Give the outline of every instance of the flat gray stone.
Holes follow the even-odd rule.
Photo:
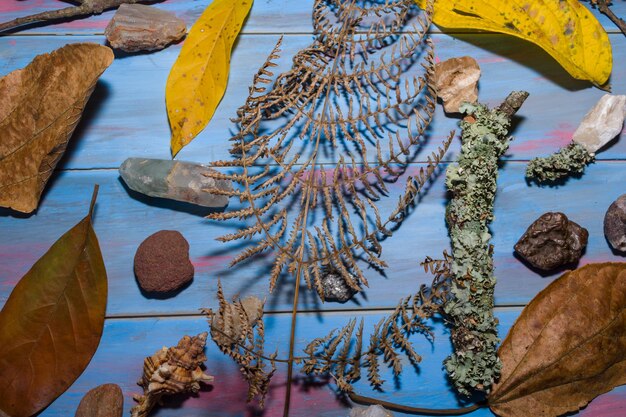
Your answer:
[[[230,180],[214,179],[208,175],[218,172],[204,165],[182,161],[138,158],[127,158],[119,168],[119,173],[129,188],[137,192],[153,197],[165,198],[194,204],[207,207],[224,207],[228,205],[228,196],[208,193],[206,189],[216,189],[224,191],[233,189]]]
[[[380,405],[372,405],[368,407],[356,407],[352,408],[350,412],[349,417],[393,417],[393,413],[390,412]]]

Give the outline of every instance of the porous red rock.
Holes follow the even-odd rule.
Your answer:
[[[121,388],[115,384],[103,384],[88,391],[82,399],[75,413],[75,417],[122,417],[123,413],[123,394]]]
[[[106,28],[105,33],[108,41],[113,48],[128,52],[147,51],[163,49],[168,45],[183,38],[186,32],[186,25],[184,21],[178,18],[173,14],[154,7],[138,4],[121,4]]]
[[[168,293],[181,288],[193,279],[194,268],[189,258],[189,245],[185,238],[177,231],[163,230],[153,234],[144,240],[137,249],[134,260],[134,269],[137,280],[141,288],[147,293]]]

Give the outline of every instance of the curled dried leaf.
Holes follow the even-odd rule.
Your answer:
[[[526,307],[510,331],[499,350],[499,355],[503,366],[500,380],[494,387],[489,399],[491,410],[503,417],[556,416],[579,409],[597,396],[619,385],[626,383],[626,263],[600,263],[589,265],[563,275],[536,296]]]
[[[0,129],[2,136],[0,143],[0,206],[8,207],[21,212],[29,213],[36,209],[42,192],[56,165],[62,156],[99,77],[112,62],[114,57],[110,48],[92,43],[67,45],[48,54],[38,55],[27,67],[12,72],[0,80]]]

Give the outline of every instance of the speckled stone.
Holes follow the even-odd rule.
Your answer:
[[[626,194],[623,194],[610,205],[605,215],[604,222],[604,233],[607,240],[611,247],[617,251],[626,252]]]
[[[123,394],[121,388],[115,384],[103,384],[92,389],[87,392],[82,399],[75,413],[75,417],[122,417],[123,413]]]
[[[186,23],[169,12],[150,6],[139,4],[121,4],[106,28],[105,33],[108,41],[113,48],[122,50],[127,52],[148,51],[163,49],[168,45],[181,39],[186,35]]]
[[[565,265],[577,263],[586,247],[588,238],[588,230],[569,220],[565,214],[558,212],[549,212],[544,214],[531,224],[523,235],[515,245],[515,251],[532,266],[541,270],[549,271]]]
[[[162,230],[146,238],[138,247],[134,260],[134,269],[137,280],[141,288],[147,293],[168,293],[179,289],[191,281],[194,275],[194,268],[189,258],[189,245],[185,238],[178,231]]]
[[[344,303],[351,299],[357,291],[348,286],[344,278],[336,271],[325,271],[321,279],[324,297],[324,301]]]

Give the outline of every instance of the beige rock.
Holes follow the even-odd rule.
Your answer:
[[[613,139],[621,132],[626,114],[626,95],[613,95],[607,94],[602,97],[590,111],[586,114],[581,123],[573,135],[573,141],[583,146],[589,153],[593,154]]]
[[[445,111],[449,113],[454,113],[459,112],[459,106],[464,102],[474,103],[478,97],[478,83],[481,73],[478,63],[472,57],[467,56],[454,58],[435,64],[435,85],[438,91],[438,95],[442,99]]]
[[[123,396],[121,388],[115,384],[105,384],[94,388],[85,394],[80,403],[74,417],[122,417],[123,411]]]
[[[149,6],[138,4],[122,4],[118,9],[105,30],[105,34],[111,46],[116,49],[120,49],[127,52],[147,51],[163,49],[168,45],[183,38],[186,32],[186,25],[184,21],[178,18],[174,14]]]

